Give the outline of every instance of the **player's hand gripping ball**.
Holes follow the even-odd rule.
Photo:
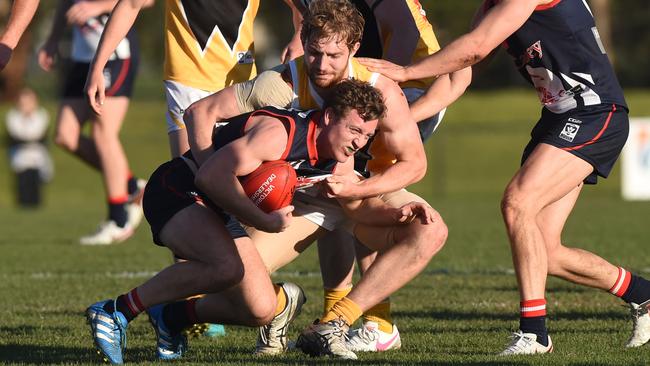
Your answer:
[[[295,170],[285,161],[277,161],[263,162],[256,170],[246,176],[240,178],[241,184],[246,194],[253,202],[257,206],[262,210],[267,213],[283,208],[291,204],[297,182],[297,178]]]

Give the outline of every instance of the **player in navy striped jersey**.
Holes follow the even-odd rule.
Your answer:
[[[650,295],[650,283],[590,252],[565,246],[561,240],[562,230],[584,184],[595,184],[599,176],[607,178],[628,136],[628,109],[621,89],[602,44],[590,9],[585,0],[485,0],[481,8],[473,30],[457,39],[439,52],[407,67],[393,65],[380,60],[364,60],[365,65],[398,81],[448,73],[479,62],[501,44],[515,60],[516,67],[535,88],[543,105],[542,115],[531,134],[531,140],[524,151],[521,167],[507,187],[502,202],[502,211],[510,241],[521,298],[520,328],[502,355],[551,352],[553,347],[545,326],[546,302],[544,297],[546,279],[549,274],[575,283],[609,291],[627,302],[631,308],[634,319],[633,333],[626,346],[637,347],[650,341],[650,316],[648,310]]]

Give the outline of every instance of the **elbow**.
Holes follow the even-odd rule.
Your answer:
[[[423,151],[423,155],[421,159],[419,159],[419,163],[415,166],[413,168],[413,175],[412,182],[409,184],[413,184],[418,182],[422,179],[423,179],[426,174],[427,168],[427,163],[426,156]]]

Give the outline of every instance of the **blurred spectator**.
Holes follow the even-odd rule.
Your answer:
[[[38,207],[41,202],[41,184],[48,181],[53,177],[53,165],[46,147],[44,143],[46,138],[49,121],[49,117],[45,109],[39,106],[36,94],[30,89],[23,89],[18,96],[16,106],[7,113],[6,123],[9,140],[9,156],[11,169],[16,173],[17,203],[22,207]]]

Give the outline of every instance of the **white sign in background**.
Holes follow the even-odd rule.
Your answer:
[[[622,195],[625,200],[650,200],[650,118],[630,118],[630,133],[622,154]]]

